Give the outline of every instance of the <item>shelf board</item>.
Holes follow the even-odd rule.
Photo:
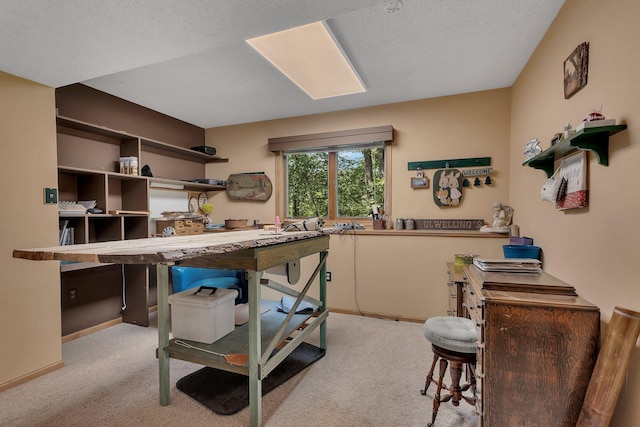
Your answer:
[[[92,124],[71,118],[62,116],[57,116],[57,125],[68,128],[103,136],[116,139],[137,139],[138,137],[123,131],[117,131],[105,127]]]
[[[609,136],[613,135],[627,128],[626,124],[619,125],[586,128],[573,134],[570,138],[563,140],[559,142],[532,158],[524,162],[522,166],[527,166],[545,171],[548,177],[552,177],[554,170],[554,161],[578,150],[585,150],[593,152],[596,156],[599,164],[608,166],[609,152]]]
[[[153,178],[148,178],[151,184],[151,188],[154,189],[172,189],[176,190],[199,191],[222,191],[226,190],[226,187],[222,185],[217,185],[198,183],[187,181],[159,178],[151,177]]]
[[[228,162],[228,159],[210,155],[186,148],[154,140],[131,134],[125,131],[119,131],[67,117],[61,116],[57,116],[57,126],[95,134],[114,139],[123,139],[140,140],[143,150],[161,154],[171,153],[173,156],[184,159],[204,163]]]
[[[105,175],[111,172],[98,170],[94,170],[90,169],[74,167],[70,166],[58,165],[58,171],[65,173],[81,175]]]
[[[226,186],[198,183],[174,179],[161,178],[122,174],[115,172],[110,172],[73,167],[58,165],[58,171],[66,174],[89,175],[106,175],[109,179],[128,180],[148,180],[152,189],[168,189],[192,191],[222,191],[226,190]],[[155,182],[157,185],[150,184]]]
[[[111,263],[105,263],[83,262],[60,262],[60,272],[66,272],[82,270],[96,268],[105,267],[103,266],[115,265]]]
[[[234,366],[227,363],[225,358],[201,351],[188,348],[178,345],[173,338],[165,349],[171,357],[245,375],[249,375],[249,366]],[[189,343],[207,350],[223,354],[249,354],[249,326],[246,322],[243,326],[236,326],[234,331],[211,344],[207,344],[184,340]],[[269,343],[275,336],[280,326],[288,314],[277,311],[278,301],[262,300],[260,305],[267,306],[271,309],[261,315],[261,336],[262,348],[265,349]],[[308,314],[294,314],[292,318],[287,325],[286,336],[292,333],[313,315]]]
[[[228,159],[210,155],[190,149],[172,145],[158,141],[144,138],[141,139],[142,149],[145,151],[162,154],[167,152],[178,158],[205,163],[215,163],[228,162]]]

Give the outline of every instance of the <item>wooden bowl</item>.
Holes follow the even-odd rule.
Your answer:
[[[225,222],[225,228],[228,229],[233,229],[246,228],[247,226],[248,219],[226,219]]]

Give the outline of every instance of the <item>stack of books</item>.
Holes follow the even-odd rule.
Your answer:
[[[474,258],[473,264],[482,271],[493,272],[505,272],[540,273],[542,272],[540,260],[529,258],[519,258],[497,259]]]

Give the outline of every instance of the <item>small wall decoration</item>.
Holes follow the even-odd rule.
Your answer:
[[[585,42],[578,46],[564,62],[564,98],[568,99],[587,84],[588,68],[588,53],[589,43]]]
[[[584,208],[588,206],[588,188],[586,180],[587,178],[587,156],[586,151],[581,151],[563,159],[560,166],[560,174],[566,181],[566,189],[563,194],[559,194],[556,203],[557,210],[563,210],[579,208]]]
[[[428,186],[428,178],[424,176],[424,173],[422,168],[419,164],[416,169],[417,172],[416,177],[412,177],[411,180],[411,187],[415,189],[416,188],[427,188]]]
[[[227,180],[226,187],[227,193],[230,199],[235,200],[266,202],[272,194],[272,184],[268,176],[262,173],[240,173],[230,175]]]
[[[448,168],[446,169],[436,171],[434,175],[434,181],[433,196],[435,204],[439,206],[458,206],[462,199],[462,191],[461,193],[462,183],[461,172],[457,169],[452,169]],[[439,185],[436,187],[436,181]]]
[[[525,149],[523,153],[525,155],[525,159],[528,160],[534,157],[542,152],[542,148],[539,146],[540,142],[536,139],[538,138],[534,138],[530,140],[529,140],[525,146]]]

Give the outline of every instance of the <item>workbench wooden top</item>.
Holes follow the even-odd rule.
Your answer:
[[[302,241],[328,235],[328,231],[283,232],[279,234],[258,229],[254,229],[217,234],[206,234],[160,238],[149,238],[41,248],[23,249],[17,249],[13,251],[13,257],[31,260],[53,260],[79,262],[117,263],[130,264],[154,264],[180,261],[218,255],[248,249],[265,247],[289,242]]]

